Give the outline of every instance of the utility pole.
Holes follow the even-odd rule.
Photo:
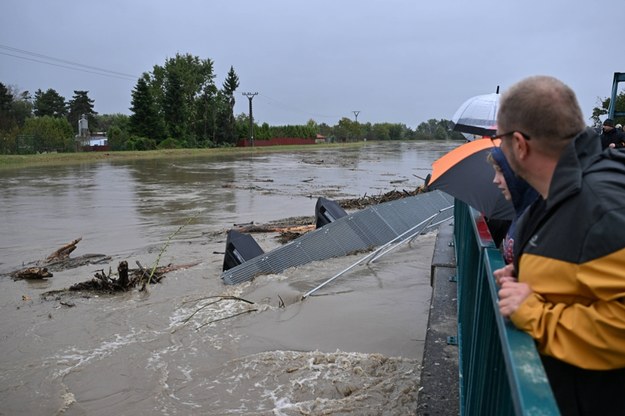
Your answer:
[[[251,93],[247,92],[246,93],[242,93],[242,95],[246,96],[248,98],[249,102],[249,138],[252,148],[254,145],[254,133],[253,126],[254,126],[253,122],[252,101],[254,97],[259,93],[257,92]]]
[[[357,124],[358,120],[357,119],[360,112],[359,110],[357,111],[353,111],[353,112],[355,116],[355,121]]]

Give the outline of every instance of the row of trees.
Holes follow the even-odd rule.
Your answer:
[[[89,99],[87,91],[74,91],[74,96],[68,101],[51,88],[46,91],[37,90],[33,98],[28,91],[20,92],[13,88],[0,83],[0,153],[28,153],[55,150],[70,151],[75,148],[73,137],[76,129],[71,126],[77,126],[79,118],[84,114],[94,121],[97,114],[93,109],[94,101]]]
[[[174,58],[167,59],[163,66],[156,65],[151,72],[144,73],[137,83],[132,93],[132,102],[128,133],[136,138],[149,139],[157,146],[166,141],[169,146],[208,147],[217,145],[234,144],[238,138],[233,111],[235,102],[234,94],[239,85],[239,79],[232,66],[221,88],[216,87],[212,60],[194,56],[177,54]]]
[[[188,54],[179,54],[140,76],[131,93],[131,115],[117,114],[100,115],[94,111],[94,101],[88,95],[88,91],[76,91],[69,101],[53,89],[37,90],[34,95],[0,83],[0,154],[27,153],[50,151],[76,151],[75,135],[79,119],[83,114],[87,117],[91,131],[105,131],[112,150],[144,150],[161,148],[233,146],[239,139],[248,137],[249,119],[247,114],[234,115],[235,93],[239,85],[239,79],[232,66],[220,88],[216,85],[213,61]],[[315,137],[318,133],[337,143],[362,140],[431,140],[464,139],[461,134],[453,131],[453,122],[433,119],[420,123],[415,130],[398,123],[359,123],[346,117],[333,126],[309,120],[305,125],[275,126],[254,123],[254,136],[257,141],[277,137]],[[611,99],[607,98],[599,101],[600,106],[593,109],[592,122],[596,127],[601,124],[600,117],[607,113]],[[617,96],[616,108],[625,108],[625,91]],[[625,125],[625,117],[615,121]]]

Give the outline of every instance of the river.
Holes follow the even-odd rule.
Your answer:
[[[429,306],[429,265],[435,234],[420,236],[416,243],[374,266],[355,270],[320,293],[301,302],[302,293],[359,258],[341,258],[310,264],[234,286],[223,285],[220,278],[226,231],[238,223],[263,223],[290,217],[313,216],[316,198],[340,199],[382,194],[395,189],[413,190],[431,170],[431,163],[459,142],[371,142],[360,147],[310,148],[295,152],[257,153],[157,160],[105,161],[58,166],[0,169],[0,330],[0,415],[134,415],[138,414],[193,415],[405,414],[416,409],[423,327]],[[84,293],[42,298],[42,294],[91,279],[98,270],[108,274],[122,260],[150,267],[156,264],[194,265],[168,274],[165,279],[142,292],[135,290],[115,295]],[[44,258],[64,244],[82,237],[72,257],[93,253],[111,256],[110,262],[56,272],[52,278],[38,281],[12,280],[7,273]],[[255,236],[266,252],[280,245],[272,235]],[[252,304],[227,297],[248,299]]]

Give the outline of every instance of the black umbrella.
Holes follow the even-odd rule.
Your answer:
[[[500,144],[500,140],[479,139],[464,144],[448,152],[432,164],[432,173],[426,185],[430,189],[438,189],[466,203],[481,212],[488,218],[511,220],[515,215],[513,204],[504,198],[503,194],[493,182],[494,170],[492,166],[487,160],[487,156],[492,149]]]

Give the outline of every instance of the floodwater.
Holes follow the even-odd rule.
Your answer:
[[[0,415],[138,415],[294,415],[401,414],[414,413],[419,382],[419,368],[430,294],[429,271],[435,233],[429,233],[373,264],[357,267],[302,302],[301,295],[361,258],[363,254],[310,264],[234,286],[224,285],[220,279],[226,231],[235,224],[260,223],[292,217],[313,216],[316,197],[338,199],[380,194],[396,189],[413,190],[431,170],[430,164],[458,142],[413,142],[409,143],[370,143],[358,148],[309,149],[290,153],[248,153],[244,155],[160,160],[110,161],[62,166],[0,170]],[[91,279],[96,271],[114,271],[123,259],[134,269],[137,261],[146,267],[171,264],[192,266],[171,273],[146,291],[109,295],[87,293],[42,297],[43,293]],[[55,272],[53,278],[37,281],[13,280],[6,274],[47,256],[64,244],[83,237],[71,257],[92,253],[112,256],[110,262]],[[266,252],[279,245],[273,234],[253,235]]]

